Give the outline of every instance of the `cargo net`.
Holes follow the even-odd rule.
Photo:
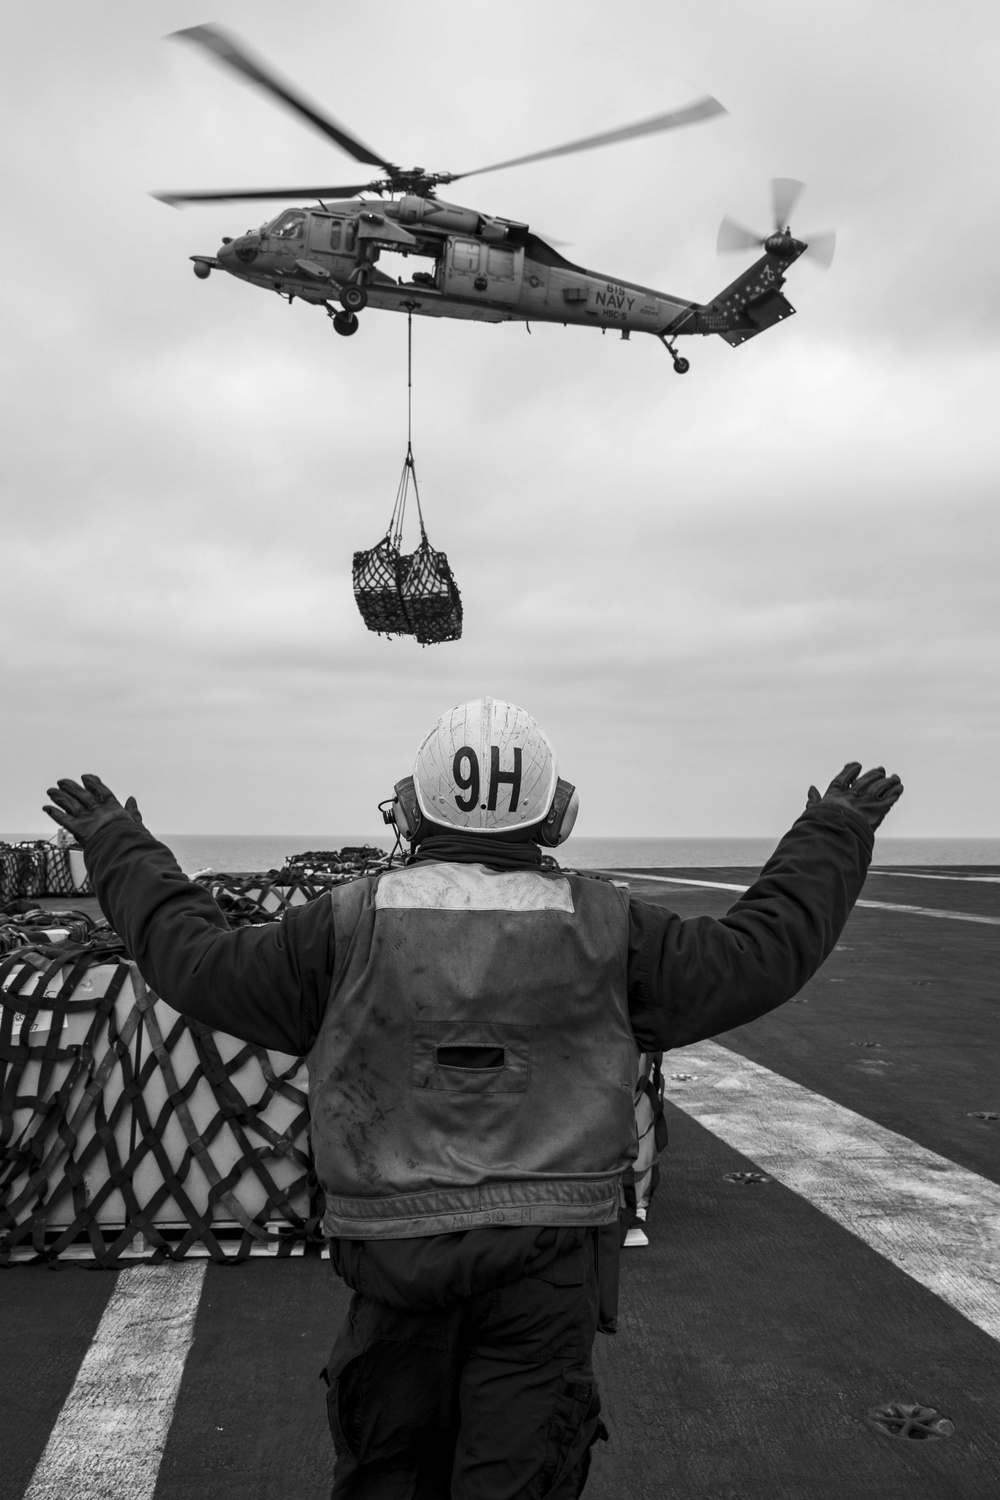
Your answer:
[[[400,588],[401,560],[398,545],[388,533],[376,547],[366,551],[355,552],[353,563],[353,589],[358,608],[367,629],[375,633],[390,635],[412,634],[413,630],[405,609]]]
[[[307,851],[286,857],[283,873],[310,876],[314,875],[335,876],[340,880],[355,878],[360,875],[377,873],[388,866],[390,859],[388,852],[376,846],[363,845],[359,846],[345,846],[339,850],[327,850]]]
[[[121,954],[65,943],[56,948],[21,949],[0,960],[0,1264],[27,1259],[85,1258],[110,1267],[137,1257],[159,1261],[200,1253],[222,1263],[265,1252],[284,1256],[319,1246],[323,1204],[313,1170],[308,1135],[308,1087],[303,1060],[244,1043],[181,1016],[147,989],[134,965]]]
[[[353,588],[357,604],[367,629],[385,635],[413,635],[423,645],[459,640],[462,632],[462,612],[461,597],[445,553],[432,549],[426,534],[412,449],[412,309],[407,317],[407,450],[387,535],[372,549],[353,554]],[[406,504],[411,483],[418,513],[421,541],[417,551],[404,555],[401,550]]]
[[[19,898],[46,895],[67,896],[93,894],[78,854],[78,872],[75,876],[69,848],[40,839],[8,843],[0,842],[0,905]]]
[[[337,886],[365,874],[376,874],[390,866],[390,856],[385,850],[371,846],[349,846],[340,850],[307,852],[289,856],[281,870],[273,869],[261,874],[228,873],[207,871],[195,877],[209,892],[223,911],[231,927],[262,924],[280,919],[288,909],[315,899]]]
[[[462,599],[445,553],[432,549],[424,525],[412,449],[409,443],[388,532],[375,548],[354,553],[353,588],[360,613],[369,631],[390,635],[411,634],[423,645],[460,639],[462,631]],[[409,554],[401,553],[402,533],[409,487],[411,480],[419,518],[421,541],[417,550]]]
[[[80,946],[103,952],[123,951],[123,945],[106,920],[77,909],[53,909],[44,907],[30,898],[21,898],[0,905],[0,956],[26,948],[66,953]]]
[[[445,554],[432,549],[422,529],[422,541],[417,551],[400,559],[401,584],[400,591],[416,639],[423,645],[460,639],[462,631],[462,610],[461,597]]]

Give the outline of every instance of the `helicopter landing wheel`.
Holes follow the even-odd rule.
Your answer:
[[[680,374],[686,374],[690,368],[690,361],[678,353],[674,340],[662,332],[659,336],[665,348],[672,358],[674,372]]]
[[[339,312],[332,317],[333,326],[336,332],[343,336],[350,336],[356,333],[359,326],[359,320],[353,312]]]
[[[366,307],[368,302],[368,293],[363,287],[356,284],[347,284],[341,289],[340,298],[341,304],[345,310],[352,314],[356,313]]]

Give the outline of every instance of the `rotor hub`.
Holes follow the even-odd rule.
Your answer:
[[[796,242],[787,229],[774,232],[766,238],[763,243],[764,248],[770,253],[781,257],[789,257],[794,255],[798,247]]]

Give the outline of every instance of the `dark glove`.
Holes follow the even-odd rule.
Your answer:
[[[68,779],[60,779],[55,787],[49,787],[47,794],[57,806],[44,805],[43,811],[57,823],[69,831],[80,844],[85,845],[97,830],[109,822],[123,818],[143,826],[142,819],[134,797],[129,797],[124,807],[98,777],[92,774],[83,774],[81,784]]]
[[[861,763],[853,762],[847,764],[839,775],[835,777],[822,798],[816,786],[810,786],[807,799],[807,809],[824,803],[848,808],[863,818],[872,830],[876,829],[905,790],[898,775],[886,776],[884,768],[878,767],[861,775]]]

